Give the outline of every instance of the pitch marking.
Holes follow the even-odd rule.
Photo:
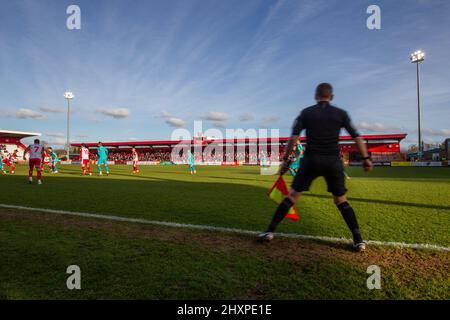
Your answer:
[[[189,224],[170,222],[132,218],[121,217],[117,216],[88,213],[40,208],[36,208],[21,206],[4,204],[0,204],[1,208],[17,209],[31,211],[50,213],[65,215],[101,219],[115,221],[127,222],[143,224],[157,225],[171,227],[223,232],[228,233],[234,233],[250,235],[256,235],[260,232],[255,231],[233,228],[218,227],[214,226]],[[368,240],[367,243],[372,245],[393,247],[402,248],[423,249],[427,249],[439,251],[450,251],[450,247],[446,247],[432,244],[420,244],[397,242],[389,242],[372,240]],[[323,236],[318,236],[289,233],[277,233],[277,236],[282,237],[289,238],[313,240],[335,243],[351,243],[351,239]]]

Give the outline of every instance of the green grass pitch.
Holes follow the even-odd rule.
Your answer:
[[[52,214],[35,214],[0,208],[0,249],[5,258],[0,269],[0,298],[268,298],[449,298],[449,252],[387,248],[370,248],[368,254],[356,256],[341,246],[294,239],[278,239],[268,246],[256,246],[249,236],[109,222],[86,218],[64,217]],[[26,166],[19,166],[15,175],[0,176],[0,203],[5,204],[112,215],[153,220],[236,228],[259,231],[266,227],[276,206],[265,195],[277,177],[260,175],[258,167],[197,167],[197,176],[189,175],[187,166],[141,166],[139,175],[131,175],[131,166],[111,166],[111,176],[97,176],[95,167],[93,176],[81,176],[80,166],[62,166],[58,175],[44,174],[44,185],[27,184]],[[346,169],[351,178],[347,182],[349,200],[356,212],[364,239],[438,245],[448,247],[450,242],[450,168],[378,168],[367,174],[357,167]],[[311,235],[351,238],[350,234],[326,189],[324,179],[318,179],[297,205],[300,217],[299,222],[283,221],[278,231]],[[65,290],[65,266],[76,262],[85,267],[84,288],[78,292]],[[383,290],[369,291],[365,286],[365,268],[370,264],[381,264],[386,269]]]

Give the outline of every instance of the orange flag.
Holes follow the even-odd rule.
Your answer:
[[[268,193],[269,198],[271,199],[278,204],[280,204],[288,194],[288,189],[286,184],[282,176],[280,176],[275,183]],[[294,221],[298,221],[298,215],[296,210],[294,206],[293,206],[285,217],[286,218]]]

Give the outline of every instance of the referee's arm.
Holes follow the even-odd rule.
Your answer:
[[[373,164],[372,162],[365,143],[364,142],[364,141],[360,136],[358,132],[353,125],[347,113],[345,113],[344,125],[343,126],[350,135],[351,135],[355,142],[360,153],[363,158],[363,166],[365,171],[371,171],[373,168]]]

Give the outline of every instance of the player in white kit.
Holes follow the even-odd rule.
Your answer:
[[[26,160],[26,155],[29,151],[30,155],[29,160],[29,175],[28,175],[30,185],[32,182],[32,177],[34,169],[35,168],[36,168],[37,174],[38,184],[42,184],[42,163],[44,155],[44,147],[40,144],[40,140],[39,139],[35,139],[33,144],[29,145],[26,149],[23,156],[23,160]]]
[[[88,148],[86,148],[84,144],[81,144],[80,153],[80,161],[82,168],[83,175],[87,174],[86,173],[86,167],[87,165],[89,175],[91,176],[92,175],[90,163],[90,152]]]
[[[133,170],[133,174],[139,173],[138,166],[138,160],[139,162],[138,154],[135,148],[132,148],[132,158]]]

